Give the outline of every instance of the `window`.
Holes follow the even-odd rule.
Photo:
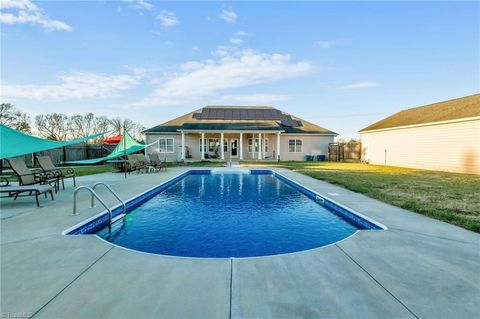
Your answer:
[[[202,139],[199,139],[199,152],[202,153]],[[208,146],[207,141],[207,139],[204,139],[205,150]]]
[[[219,142],[218,138],[212,138],[208,139],[208,152],[215,152],[216,148],[219,144]]]
[[[257,154],[259,150],[258,139],[259,138],[254,139],[250,138],[248,140],[248,152],[251,153],[253,152],[253,148],[254,150]]]
[[[217,138],[210,138],[208,139],[204,139],[205,147],[206,152],[215,152],[216,148],[219,144],[219,139]],[[202,153],[202,141],[203,140],[199,139],[199,152]]]
[[[174,139],[172,138],[166,138],[166,152],[169,153],[174,153]]]
[[[299,153],[303,152],[303,141],[300,139],[289,139],[289,143],[288,144],[290,153]]]
[[[162,153],[174,153],[174,138],[160,138],[159,141],[159,152]]]
[[[224,144],[223,148],[224,150],[222,151],[227,152],[228,152],[228,143],[226,139],[224,139]]]
[[[252,153],[253,147],[253,140],[255,144],[255,152],[259,153],[259,142],[258,138],[252,139],[253,138],[249,138],[248,141],[248,152],[251,153]],[[268,148],[269,150],[268,144],[269,146],[269,140],[267,139],[262,139],[263,147],[265,153],[268,153]]]

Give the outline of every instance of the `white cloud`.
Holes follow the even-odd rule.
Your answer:
[[[243,31],[238,31],[240,32],[236,32],[234,36],[229,39],[230,43],[236,46],[241,46],[244,42],[244,38],[250,35],[248,33]]]
[[[234,51],[235,47],[231,47],[222,45],[219,45],[215,51],[213,53],[214,56],[219,57],[223,57],[227,56],[230,52]]]
[[[289,99],[290,97],[286,95],[273,94],[263,93],[257,93],[255,94],[242,94],[224,95],[220,97],[221,100],[233,102],[249,103],[258,104],[267,103],[280,101]]]
[[[234,12],[232,7],[226,7],[219,13],[219,17],[225,21],[229,23],[236,23],[238,16],[235,11]]]
[[[317,47],[325,49],[330,48],[334,45],[334,42],[332,41],[317,41],[315,44]]]
[[[137,107],[146,107],[196,102],[203,97],[211,97],[225,90],[257,85],[305,75],[311,72],[313,68],[307,61],[293,62],[290,54],[268,54],[250,50],[244,50],[236,52],[225,52],[224,56],[219,57],[215,60],[211,59],[203,61],[189,61],[179,66],[176,72],[171,73],[158,82],[159,87],[149,96],[133,105]],[[257,97],[265,99],[266,95]]]
[[[379,84],[377,82],[371,81],[360,81],[362,82],[358,82],[346,85],[341,87],[343,89],[359,89],[377,87]]]
[[[192,47],[192,51],[196,52],[200,51],[200,47],[196,45],[195,45],[193,46]]]
[[[48,100],[57,101],[73,99],[92,98],[105,98],[118,96],[119,92],[133,87],[139,83],[137,77],[125,74],[121,75],[110,75],[88,72],[74,72],[70,74],[57,76],[63,82],[59,84],[41,85],[32,84],[24,85],[15,85],[3,83],[1,85],[3,96],[9,98],[21,98],[35,100]]]
[[[150,3],[146,1],[142,0],[121,0],[124,2],[129,3],[128,7],[132,9],[139,10],[148,10],[153,8],[153,5]]]
[[[230,43],[235,44],[233,45],[239,46],[243,44],[243,39],[242,39],[238,37],[233,37],[229,39]]]
[[[179,24],[178,18],[176,17],[175,13],[165,10],[162,10],[158,16],[157,15],[156,19],[159,20],[161,25],[166,28],[175,26],[178,24]]]
[[[248,33],[243,31],[239,31],[238,33],[237,31],[235,35],[238,37],[245,37],[251,35]]]
[[[29,24],[38,25],[47,31],[61,30],[68,31],[72,31],[72,27],[64,22],[52,19],[47,16],[42,9],[30,1],[28,0],[2,0],[0,3],[0,22],[6,24]],[[10,12],[5,12],[5,10],[10,10]]]

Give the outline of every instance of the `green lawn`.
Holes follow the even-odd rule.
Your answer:
[[[378,165],[356,163],[310,162],[291,162],[249,163],[241,163],[246,166],[279,166],[292,169],[320,180],[326,181],[366,195],[375,199],[453,224],[480,233],[480,176],[475,175],[429,171]]]
[[[115,171],[114,167],[111,165],[98,165],[94,166],[76,166],[74,167],[76,175],[77,176],[82,176],[95,174]]]

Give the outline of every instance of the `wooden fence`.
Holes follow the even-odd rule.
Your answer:
[[[106,145],[96,144],[87,144],[83,143],[83,144],[70,145],[65,147],[48,150],[22,156],[28,166],[32,167],[32,161],[34,155],[43,156],[50,156],[54,164],[57,165],[62,164],[63,162],[80,160],[91,159],[107,156],[108,154],[112,152],[116,145],[112,145],[104,144]],[[4,167],[8,167],[8,164],[4,162]]]
[[[329,148],[328,157],[329,161],[339,162],[346,161],[355,162],[359,162],[361,159],[362,146],[360,142],[356,143],[330,143]]]

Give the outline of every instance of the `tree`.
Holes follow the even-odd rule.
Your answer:
[[[109,130],[110,128],[110,121],[107,117],[103,116],[99,116],[101,117],[95,117],[94,120],[94,134],[104,132]],[[99,144],[104,143],[102,142],[106,139],[105,135],[102,135],[92,140],[92,143]]]
[[[131,131],[129,130],[133,127],[134,123],[132,120],[128,119],[114,118],[115,119],[111,119],[110,122],[112,128],[115,132],[122,135],[124,130]]]
[[[81,115],[77,114],[70,117],[68,121],[68,125],[71,137],[74,138],[79,138],[87,136],[96,133],[92,133],[94,129],[94,117],[93,113],[86,113],[88,114]]]
[[[30,118],[27,114],[15,108],[12,104],[8,103],[0,103],[0,124],[9,126],[24,132],[31,133]]]
[[[132,136],[134,138],[137,140],[142,140],[142,133],[145,129],[145,128],[142,124],[134,122],[129,119],[125,119],[115,118],[110,120],[110,123],[113,130],[119,134],[123,134],[124,129],[126,129]]]
[[[92,113],[88,113],[83,115],[74,115],[70,117],[68,126],[70,130],[70,134],[72,138],[79,138],[103,132],[108,131],[110,127],[110,123],[108,118],[103,116],[97,117]],[[101,144],[105,138],[103,135],[90,140],[91,143],[96,144]]]
[[[68,127],[69,119],[67,115],[58,113],[50,113],[52,114],[41,115],[35,116],[35,122],[38,133],[42,136],[48,139],[54,140],[61,141],[67,140],[70,131]]]

